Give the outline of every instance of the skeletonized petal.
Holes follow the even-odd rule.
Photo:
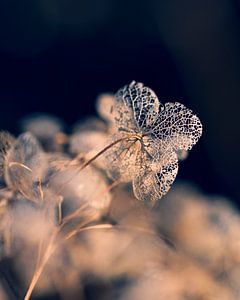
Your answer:
[[[202,134],[202,125],[198,117],[193,114],[191,110],[186,108],[184,105],[177,102],[173,103],[169,103],[171,102],[165,104],[164,108],[159,115],[149,134],[161,142],[162,144],[175,150],[179,149],[184,150],[190,150],[194,144],[196,144],[198,140]]]
[[[149,88],[140,83],[134,81],[129,85],[127,85],[120,89],[116,94],[116,103],[114,112],[115,116],[115,120],[119,128],[123,128],[129,131],[134,130],[140,131],[145,130],[154,123],[157,117],[159,110],[159,101],[157,97],[153,91]]]
[[[137,165],[137,157],[140,150],[140,146],[139,142],[135,142],[131,140],[124,139],[120,142],[113,146],[106,152],[105,157],[106,166],[109,174],[111,178],[119,180],[119,179],[123,182],[128,182],[132,180],[138,170]],[[124,137],[124,135],[119,134],[114,137],[114,141],[115,141]]]
[[[152,206],[164,195],[167,193],[171,186],[174,181],[178,171],[178,161],[176,153],[172,151],[170,151],[163,153],[159,162],[159,169],[157,172],[153,172],[149,171],[149,168],[142,168],[142,172],[137,175],[133,181],[133,190],[136,197],[137,198]]]

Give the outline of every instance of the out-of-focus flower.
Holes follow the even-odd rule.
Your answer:
[[[113,110],[116,103],[116,100],[114,94],[101,94],[97,99],[96,107],[97,109],[98,114],[107,122],[111,124],[110,125],[114,124],[114,119]]]
[[[33,114],[25,117],[21,120],[21,126],[24,132],[27,131],[32,133],[38,140],[41,143],[45,150],[50,151],[60,151],[62,144],[66,143],[66,137],[63,133],[64,124],[62,120],[54,116],[46,114]]]
[[[34,136],[30,133],[25,133],[20,135],[16,141],[9,149],[6,155],[4,169],[4,177],[8,187],[15,191],[19,192],[25,197],[33,201],[38,201],[41,197],[41,183],[47,168],[47,163],[45,155],[42,150],[40,145]]]
[[[85,169],[80,172],[78,170],[79,165],[74,165],[74,161],[70,166],[67,160],[65,162],[66,167],[63,167],[61,171],[53,175],[49,185],[56,193],[60,193],[64,197],[63,206],[63,210],[65,207],[65,214],[67,214],[81,208],[81,206],[86,206],[97,212],[105,211],[109,207],[111,200],[111,195],[108,190],[108,186],[106,181],[103,175],[96,168],[89,166]]]
[[[86,160],[90,159],[102,150],[106,146],[109,141],[109,134],[107,125],[103,121],[96,118],[89,118],[75,125],[73,129],[73,134],[69,138],[69,150],[71,154],[76,155],[81,155]],[[98,167],[102,168],[106,167],[101,156],[93,163]]]
[[[8,151],[11,147],[15,140],[13,136],[9,133],[4,131],[1,131],[0,134],[0,177],[2,177],[4,173],[4,168],[6,156]]]

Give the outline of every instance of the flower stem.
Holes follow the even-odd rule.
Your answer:
[[[108,150],[115,145],[125,140],[129,139],[129,137],[125,137],[116,140],[110,144],[105,147],[90,159],[87,161],[76,170],[75,174],[74,174],[66,181],[64,183],[60,188],[58,191],[58,194],[60,194],[60,193],[66,185],[67,184],[80,172],[88,166],[99,157]],[[54,177],[56,174],[52,176]]]
[[[125,138],[121,138],[116,140],[110,144],[108,145],[100,151],[94,156],[82,165],[79,171],[83,170],[85,168],[89,165],[105,152],[115,145],[125,140],[129,139],[129,137],[123,137]]]
[[[82,206],[81,208],[77,210],[73,213],[67,217],[63,219],[59,226],[53,233],[51,237],[48,245],[45,252],[45,253],[40,261],[40,257],[42,248],[42,240],[40,243],[40,247],[39,249],[37,261],[36,268],[25,296],[23,300],[29,300],[36,285],[49,259],[57,247],[60,243],[57,244],[56,240],[57,236],[68,222],[78,215],[83,208]],[[74,236],[78,233],[86,230],[97,229],[111,228],[114,226],[111,224],[101,224],[84,227],[85,225],[89,224],[89,219],[86,223],[86,221],[81,224],[82,228],[73,230],[66,236],[62,242],[67,240]],[[101,193],[103,195],[107,192],[114,188],[115,186],[119,184],[119,181],[114,181],[108,188],[104,189]],[[94,220],[94,215],[93,218]]]

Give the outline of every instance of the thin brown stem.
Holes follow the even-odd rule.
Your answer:
[[[40,177],[38,180],[38,188],[40,196],[41,201],[43,202],[44,198],[44,195],[42,187],[42,181]]]
[[[67,217],[63,219],[59,227],[53,234],[50,240],[49,244],[43,257],[41,263],[38,257],[37,268],[35,271],[25,296],[24,300],[29,300],[36,284],[39,279],[48,260],[54,251],[56,247],[53,243],[63,227],[67,222],[71,220],[75,217],[82,211],[83,207],[81,207],[73,213]],[[77,173],[64,184],[66,184],[72,180],[74,176],[88,166],[100,156],[105,152],[115,145],[125,140],[129,139],[129,137],[124,137],[116,140],[107,146],[86,162],[77,170]],[[67,240],[76,234],[81,231],[92,229],[112,228],[112,224],[99,224],[101,225],[96,225],[82,228],[78,230],[74,230],[68,234],[65,238]],[[117,185],[121,181],[114,181],[106,190],[102,191],[100,195],[105,193],[109,191]],[[61,191],[64,186],[59,190]],[[83,226],[85,225],[81,224]]]
[[[111,224],[99,224],[95,225],[92,225],[74,230],[65,236],[63,240],[59,243],[54,245],[54,243],[56,236],[59,232],[59,230],[55,232],[47,248],[44,256],[43,257],[42,261],[39,265],[37,270],[35,272],[28,289],[25,298],[24,296],[24,300],[29,300],[36,284],[40,277],[48,260],[54,252],[57,247],[58,246],[64,242],[68,241],[70,239],[76,235],[82,232],[90,230],[99,229],[111,229],[115,226]],[[156,235],[156,232],[144,228],[136,227],[131,227],[119,225],[118,224],[118,228],[135,230],[140,232],[149,234],[154,235]]]
[[[96,229],[109,229],[113,228],[114,225],[110,224],[97,224],[99,225],[94,225],[78,229],[76,229],[72,231],[67,235],[65,237],[66,242],[68,240],[77,234],[84,231]]]
[[[58,193],[60,193],[66,185],[67,184],[80,172],[88,166],[94,161],[98,158],[108,150],[115,145],[125,140],[129,139],[129,137],[124,137],[119,139],[118,139],[113,142],[112,143],[108,145],[100,151],[90,159],[84,163],[76,170],[75,174],[74,174],[65,182],[64,183],[59,190]],[[70,165],[70,164],[72,161],[68,164]],[[54,179],[54,174],[53,177]]]
[[[25,296],[24,300],[29,300],[36,285],[41,275],[48,260],[54,251],[60,243],[54,245],[55,239],[56,241],[57,236],[61,231],[63,227],[67,224],[67,222],[73,219],[78,216],[79,212],[81,212],[83,208],[87,207],[87,203],[84,207],[80,207],[80,208],[67,217],[63,219],[61,223],[58,228],[54,231],[50,239],[50,241],[46,249],[46,251],[41,261],[40,260],[40,255],[42,248],[42,242],[40,242],[37,262],[35,271]],[[81,223],[81,228],[72,230],[62,241],[70,239],[73,236],[82,231],[93,229],[98,229],[111,228],[114,226],[110,224],[102,224],[94,225],[86,227],[82,227],[89,223],[89,220],[86,221],[86,220]],[[100,195],[105,193],[109,191],[113,188],[118,184],[119,184],[119,181],[114,181],[109,187],[102,191],[101,191]],[[94,215],[93,218],[94,220]]]
[[[59,201],[58,206],[58,224],[60,225],[62,222],[62,203],[63,202]]]
[[[72,213],[64,218],[62,220],[61,226],[63,227],[65,224],[76,217],[80,216],[79,215],[83,210],[83,209],[88,207],[88,203],[86,203]],[[96,198],[97,198],[112,190],[115,187],[122,181],[120,180],[114,180],[107,188],[100,191],[96,196]]]
[[[10,168],[14,166],[20,167],[25,169],[29,171],[30,172],[32,172],[32,169],[27,166],[26,165],[22,163],[16,162],[12,161],[14,162],[10,162],[8,165],[9,169]]]
[[[83,170],[85,168],[98,158],[100,156],[112,147],[117,144],[125,140],[129,139],[129,137],[123,137],[125,138],[121,138],[116,140],[115,141],[108,145],[100,151],[94,156],[82,165],[79,171]]]
[[[36,285],[36,284],[38,281],[48,260],[54,251],[56,247],[56,244],[54,248],[54,240],[56,235],[56,231],[55,233],[52,237],[44,255],[41,262],[39,262],[36,271],[35,271],[29,286],[25,296],[24,299],[25,300],[29,300]]]
[[[42,259],[41,264],[40,262],[36,271],[35,271],[27,291],[24,300],[29,300],[36,285],[44,269],[44,268],[48,261],[51,256],[54,252],[57,247],[58,246],[65,241],[69,240],[69,239],[77,234],[77,233],[82,232],[87,230],[100,229],[106,229],[111,228],[114,226],[111,224],[100,224],[98,225],[94,225],[86,227],[84,227],[78,230],[74,230],[67,235],[61,242],[62,243],[56,243],[54,244],[55,239],[58,233],[58,231],[56,231],[52,237],[44,255]]]

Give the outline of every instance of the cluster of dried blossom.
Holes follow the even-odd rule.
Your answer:
[[[80,122],[73,127],[72,134],[68,135],[64,132],[63,122],[57,118],[45,115],[35,115],[25,118],[22,122],[23,133],[16,138],[5,132],[0,132],[0,178],[1,182],[0,197],[1,210],[0,231],[2,243],[1,248],[2,259],[9,257],[15,267],[16,273],[25,270],[20,279],[18,292],[9,290],[12,283],[6,283],[5,287],[12,298],[20,299],[23,293],[21,289],[29,284],[24,300],[30,299],[34,289],[42,293],[53,290],[58,292],[63,299],[75,299],[84,291],[79,278],[84,278],[89,272],[105,280],[124,276],[128,279],[134,279],[134,285],[123,291],[121,297],[132,299],[140,299],[138,295],[130,296],[134,291],[134,286],[153,277],[157,280],[163,280],[174,275],[174,270],[164,268],[167,259],[185,261],[181,253],[178,259],[155,228],[158,222],[153,222],[153,212],[148,211],[144,204],[152,206],[168,191],[176,177],[178,169],[178,163],[199,139],[202,133],[202,125],[197,116],[180,103],[167,103],[163,105],[152,90],[141,83],[132,82],[118,91],[115,95],[105,94],[98,98],[97,109],[101,119],[91,118]],[[125,217],[119,218],[122,209]],[[164,289],[159,295],[164,299]],[[134,198],[129,183],[132,183]]]

